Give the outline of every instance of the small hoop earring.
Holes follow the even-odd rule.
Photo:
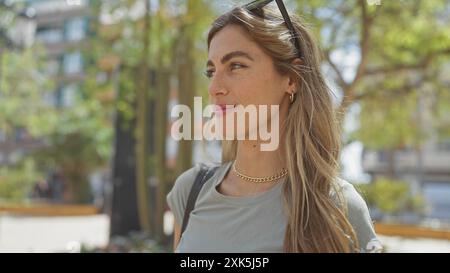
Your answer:
[[[295,96],[295,93],[291,93],[289,96],[290,102],[292,104],[294,100]]]

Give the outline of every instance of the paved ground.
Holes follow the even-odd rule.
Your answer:
[[[22,217],[0,216],[0,252],[64,252],[77,247],[78,243],[84,243],[88,246],[103,246],[107,244],[109,235],[109,218],[105,215],[97,215],[95,216],[57,217]]]
[[[107,244],[109,229],[109,218],[105,215],[73,217],[17,217],[0,215],[0,252],[64,252],[76,250],[80,243],[86,244],[91,247],[97,246],[101,247]],[[379,236],[381,241],[386,247],[388,252],[445,252],[450,253],[450,241],[446,240],[422,239],[414,239],[408,238]]]
[[[405,252],[412,253],[434,253],[439,252],[450,253],[450,240],[441,240],[422,238],[416,238],[418,239],[399,237],[389,236],[379,236],[379,237],[386,249],[386,252],[397,253],[401,253]]]

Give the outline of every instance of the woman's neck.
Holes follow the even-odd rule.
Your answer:
[[[279,118],[278,125],[279,123],[278,133],[279,137],[278,146],[274,151],[263,151],[261,149],[263,142],[262,140],[243,140],[237,141],[236,162],[236,166],[238,170],[248,176],[257,177],[265,177],[274,175],[282,171],[282,169],[286,167],[285,157],[283,152],[285,148],[283,140],[285,131],[282,129],[284,128],[288,112],[289,103],[285,102],[281,103],[278,116],[271,116],[268,120],[266,125],[268,128],[272,118]]]
[[[279,173],[284,169],[286,169],[285,160],[281,148],[269,152],[260,150],[260,142],[254,141],[238,141],[235,163],[236,169],[241,173],[247,176],[256,177],[268,177]],[[234,173],[232,168],[227,177],[228,182],[233,189],[234,195],[241,196],[249,195],[269,190],[284,178],[275,181],[264,183],[258,183],[246,181],[240,178]]]
[[[269,177],[280,173],[283,169],[287,169],[286,163],[285,148],[284,141],[280,141],[277,150],[271,151],[261,151],[261,145],[263,142],[259,140],[241,140],[237,142],[236,158],[234,163],[237,170],[244,175],[252,177]],[[249,195],[260,192],[266,191],[278,184],[280,181],[285,179],[285,177],[273,182],[262,183],[258,183],[246,181],[240,178],[234,173],[233,169],[227,174],[225,181],[227,180],[224,186],[235,195],[242,196]],[[280,105],[280,120],[285,121],[287,116],[289,103]],[[285,125],[280,123],[280,136],[279,140],[284,140],[284,130],[281,129]]]
[[[260,142],[254,141],[238,141],[237,145],[236,158],[236,167],[238,170],[246,175],[254,177],[264,177],[273,175],[280,172],[284,168],[286,168],[284,156],[283,157],[280,148],[273,151],[260,151]]]

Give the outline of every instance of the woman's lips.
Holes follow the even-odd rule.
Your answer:
[[[224,115],[233,111],[234,111],[235,105],[227,105],[219,104],[221,105],[216,104],[214,108],[214,113],[217,115]]]

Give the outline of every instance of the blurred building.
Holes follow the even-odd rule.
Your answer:
[[[383,176],[390,177],[405,181],[410,183],[413,193],[420,193],[424,195],[429,206],[426,217],[430,219],[436,219],[450,222],[450,139],[445,139],[439,138],[435,128],[432,113],[434,104],[439,98],[433,96],[426,90],[430,87],[425,86],[420,92],[417,112],[415,116],[418,125],[424,133],[428,136],[426,142],[420,147],[403,147],[396,150],[364,150],[362,157],[362,165],[365,172],[371,175],[373,179]],[[441,81],[450,87],[450,78],[448,77],[450,70],[450,64],[443,68]],[[443,124],[450,124],[450,120],[446,120]]]
[[[85,0],[73,1],[75,0],[26,0],[28,6],[34,10],[36,15],[35,20],[36,26],[34,36],[34,42],[43,45],[47,53],[46,68],[48,74],[54,77],[56,85],[56,90],[49,90],[47,97],[48,102],[60,107],[66,107],[72,105],[74,102],[78,86],[83,79],[83,64],[82,49],[88,36],[89,14],[89,3]]]
[[[440,219],[450,221],[450,141],[438,143],[427,143],[422,150],[404,149],[393,152],[385,150],[381,151],[365,150],[363,154],[363,158],[362,162],[364,171],[372,175],[374,179],[381,176],[387,176],[392,177],[409,182],[414,192],[421,192],[425,197],[430,206],[430,210],[427,217]]]
[[[54,82],[54,90],[48,90],[44,95],[45,102],[55,107],[69,107],[75,103],[79,85],[84,78],[84,63],[82,51],[89,35],[89,20],[93,20],[90,12],[88,0],[28,0],[8,1],[2,0],[0,3],[16,14],[16,19],[13,25],[8,27],[7,35],[9,48],[20,50],[25,47],[33,45],[41,46],[45,52],[45,72]],[[41,140],[31,138],[23,128],[16,128],[15,139],[6,139],[0,130],[0,151],[0,164],[6,164],[14,162],[28,151],[44,144]]]

